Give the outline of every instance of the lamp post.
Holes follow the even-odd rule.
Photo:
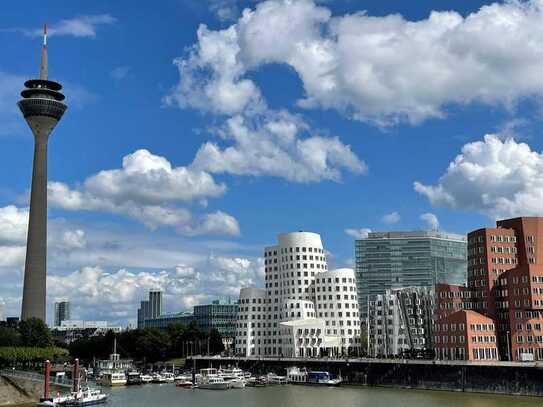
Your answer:
[[[507,349],[507,355],[508,361],[511,361],[510,343],[510,330],[506,331],[506,335]]]

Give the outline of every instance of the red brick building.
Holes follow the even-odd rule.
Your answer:
[[[473,311],[467,310],[462,310],[454,313],[440,321],[435,322],[434,341],[436,349],[436,356],[439,359],[450,360],[498,360],[498,355],[496,333],[494,321],[490,318]]]
[[[543,223],[543,217],[525,217],[498,221],[496,228],[478,229],[468,234],[468,264],[467,287],[444,285],[436,285],[436,337],[444,335],[442,330],[437,330],[438,326],[449,325],[461,317],[455,314],[463,310],[469,310],[481,317],[489,318],[494,322],[496,333],[500,360],[543,360],[543,265]],[[451,346],[435,342],[437,356],[448,357]],[[481,360],[466,348],[464,356],[469,360]],[[464,341],[469,342],[467,330]]]

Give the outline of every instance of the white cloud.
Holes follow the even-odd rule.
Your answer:
[[[368,228],[362,228],[360,229],[345,229],[344,232],[348,235],[356,239],[362,239],[367,238],[369,233],[373,231],[372,230]]]
[[[220,234],[224,233],[239,234],[239,227],[235,219],[225,213],[204,215],[201,219],[193,217],[189,209],[177,206],[175,204],[221,196],[226,190],[225,184],[216,184],[210,173],[185,167],[173,167],[166,158],[152,154],[146,150],[139,150],[124,157],[121,169],[104,170],[86,179],[80,188],[74,189],[60,182],[49,182],[48,193],[51,205],[68,210],[101,211],[124,215],[139,221],[151,229],[155,229],[161,226],[171,226],[190,234]]]
[[[14,243],[26,242],[27,233],[28,217],[29,212],[28,208],[19,208],[12,205],[0,208],[0,242],[16,242]]]
[[[113,69],[110,73],[111,77],[116,80],[121,80],[126,78],[130,72],[132,67],[128,66],[118,66]]]
[[[26,250],[25,246],[4,246],[0,245],[0,267],[19,267],[24,263]]]
[[[173,269],[154,272],[135,272],[125,269],[109,272],[100,267],[83,267],[66,275],[49,275],[48,280],[49,294],[52,300],[59,298],[67,298],[72,301],[78,315],[92,319],[115,319],[123,321],[135,318],[139,301],[145,298],[148,289],[160,289],[164,291],[166,306],[170,311],[187,309],[195,304],[204,303],[223,296],[239,297],[239,288],[245,286],[262,284],[263,276],[263,259],[252,259],[233,257],[211,257],[196,267],[183,265],[179,265]]]
[[[432,213],[425,213],[420,216],[421,220],[425,222],[427,229],[437,231],[439,228],[439,221],[436,215]]]
[[[494,135],[486,135],[483,141],[472,142],[463,146],[462,151],[448,167],[446,172],[440,178],[437,185],[426,185],[416,181],[414,185],[416,191],[427,197],[432,205],[479,211],[493,218],[538,215],[543,215],[543,154],[531,150],[529,145],[525,143],[518,143],[513,139],[502,140]]]
[[[76,230],[71,230],[65,231],[62,235],[62,243],[68,248],[72,248],[81,249],[86,247],[87,243],[84,230],[78,229]]]
[[[539,0],[494,3],[464,17],[453,11],[433,12],[425,19],[410,21],[397,14],[377,17],[361,12],[334,17],[329,9],[308,0],[268,0],[244,11],[236,23],[225,29],[214,31],[202,25],[198,31],[198,43],[193,47],[189,57],[176,60],[182,79],[169,98],[180,105],[227,114],[238,114],[249,106],[263,102],[260,92],[247,73],[267,64],[286,64],[294,69],[303,84],[305,96],[298,104],[306,108],[335,109],[353,119],[388,125],[403,121],[414,123],[430,118],[445,117],[447,105],[477,102],[510,108],[521,98],[543,95],[543,79],[540,74],[543,58],[539,45],[543,39],[543,2]],[[429,77],[433,85],[427,86]]]
[[[208,142],[199,149],[191,167],[214,173],[227,173],[241,175],[261,176],[265,175],[281,177],[294,182],[315,182],[323,180],[340,181],[342,169],[357,173],[365,173],[366,165],[352,151],[350,146],[342,144],[338,138],[316,136],[302,137],[308,126],[298,118],[285,112],[274,114],[270,112],[264,117],[259,117],[258,124],[249,118],[238,115],[228,119],[221,132],[222,139],[233,142],[233,144],[222,149],[217,143]]]
[[[110,25],[115,23],[118,20],[109,14],[102,14],[98,15],[84,15],[69,19],[64,19],[48,27],[48,36],[63,36],[84,37],[88,37],[92,38],[96,37],[96,33],[98,26],[105,25]],[[33,36],[40,36],[44,33],[42,28],[27,32]]]
[[[394,211],[395,212],[392,212],[383,216],[381,221],[387,224],[394,224],[399,222],[401,218],[398,212]]]

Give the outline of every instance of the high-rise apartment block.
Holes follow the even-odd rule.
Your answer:
[[[304,232],[295,232],[278,235],[278,245],[265,247],[265,288],[243,288],[240,293],[239,308],[235,344],[236,353],[247,356],[258,355],[302,357],[356,353],[360,345],[360,320],[354,273],[351,269],[328,270],[325,253],[319,234]]]
[[[543,217],[524,217],[497,221],[497,228],[478,229],[468,234],[468,270],[467,287],[448,285],[436,286],[436,325],[435,344],[438,357],[445,359],[462,359],[477,360],[496,359],[521,361],[543,360]],[[470,342],[471,348],[461,355],[450,343],[455,336],[454,342],[459,343],[459,337],[463,337],[461,344]],[[463,325],[460,331],[458,319],[468,319]]]
[[[63,301],[59,302],[55,302],[54,307],[54,327],[60,327],[63,321],[71,320],[71,309],[69,301]]]
[[[429,231],[414,231],[412,232],[379,232],[369,233],[368,237],[355,241],[355,267],[361,316],[363,324],[368,316],[368,301],[370,296],[385,294],[386,290],[408,287],[434,287],[437,283],[464,284],[466,277],[466,256],[467,245],[466,238],[462,236]]]

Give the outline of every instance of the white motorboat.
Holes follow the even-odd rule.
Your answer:
[[[293,367],[288,369],[287,370],[287,379],[288,383],[295,384],[306,384],[307,380],[307,370],[304,368],[301,369],[297,367]]]
[[[211,368],[207,369],[201,369],[197,384],[199,389],[220,390],[226,390],[230,388],[229,383],[225,381],[223,377],[219,375],[217,369]]]
[[[285,376],[280,376],[273,373],[269,373],[267,376],[267,380],[268,384],[287,384],[287,377]]]
[[[101,392],[100,390],[88,388],[83,390],[79,390],[78,392],[72,393],[72,398],[60,405],[65,406],[88,406],[106,403],[108,395]]]
[[[245,388],[246,382],[244,373],[241,369],[237,368],[229,368],[225,369],[221,369],[218,373],[227,383],[229,383],[231,388],[240,389]]]
[[[152,383],[166,383],[167,381],[163,376],[162,374],[156,373],[152,375]]]
[[[173,373],[169,372],[163,372],[161,375],[163,379],[166,383],[173,383],[175,380],[175,376]]]
[[[241,389],[245,388],[246,384],[245,380],[240,378],[236,378],[227,381],[225,380],[229,385],[231,389]]]
[[[153,379],[154,378],[150,375],[141,375],[141,382],[144,384],[151,383]]]
[[[121,371],[112,371],[108,372],[103,372],[100,382],[101,385],[110,387],[115,386],[123,386],[127,384],[127,381],[125,373]]]

